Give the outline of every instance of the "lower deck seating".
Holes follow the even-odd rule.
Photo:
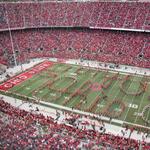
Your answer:
[[[80,58],[90,60],[95,60],[103,62],[107,62],[112,63],[129,65],[147,68],[150,68],[150,37],[148,33],[128,32],[115,31],[84,29],[32,29],[28,30],[24,30],[12,31],[12,39],[13,43],[11,43],[10,36],[8,32],[0,32],[0,55],[3,60],[8,64],[14,61],[14,55],[17,59],[17,62],[23,62],[30,58],[47,57],[65,58],[78,59]]]
[[[50,117],[46,117],[41,114],[34,113],[28,112],[12,106],[8,103],[7,104],[1,96],[0,101],[0,128],[2,129],[0,132],[0,142],[1,140],[0,146],[3,146],[2,150],[3,149],[59,149],[77,149],[81,148],[90,149],[100,149],[98,148],[104,149],[108,148],[109,149],[133,149],[138,150],[141,144],[137,141],[132,139],[127,139],[122,137],[116,136],[110,134],[100,133],[94,130],[80,129],[76,126],[68,126],[64,124],[59,124]],[[150,147],[148,143],[142,142],[142,147],[144,150],[148,150]]]

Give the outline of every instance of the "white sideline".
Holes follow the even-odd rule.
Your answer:
[[[45,116],[50,116],[54,118],[55,119],[57,118],[56,114],[56,110],[57,110],[57,112],[61,113],[61,115],[59,119],[59,123],[65,123],[64,119],[69,117],[68,115],[64,115],[61,110],[59,110],[50,107],[46,107],[38,104],[32,104],[32,107],[29,107],[31,103],[25,102],[27,103],[22,102],[22,100],[17,99],[7,96],[1,95],[0,93],[0,97],[3,97],[5,101],[11,104],[12,106],[17,107],[20,109],[22,109],[30,112],[32,109],[32,112],[38,113],[42,113]],[[123,128],[119,126],[114,125],[106,123],[104,123],[104,125],[106,129],[106,133],[112,134],[118,136],[122,136],[121,130],[125,131],[125,128]],[[94,122],[96,126],[96,130],[100,132],[99,129],[100,126],[102,126],[101,123],[96,120],[90,120],[92,119],[82,117],[80,120],[85,121],[87,121],[92,125]],[[131,133],[131,138],[137,140],[142,141],[143,139],[144,133],[138,134],[137,135],[137,131],[133,131],[132,135]],[[72,110],[75,112],[82,112],[82,114],[84,114],[88,115],[91,113],[88,113],[76,110]],[[124,137],[128,138],[130,133],[130,131],[128,130],[125,135]],[[150,141],[150,137],[149,137],[145,139],[145,142],[149,142]],[[39,108],[39,112],[35,112],[37,106]],[[86,129],[91,129],[91,126],[86,126]],[[59,105],[60,109],[64,107]],[[66,109],[71,110],[73,109],[69,108],[65,107],[67,108]],[[101,119],[108,119],[105,117]],[[44,103],[46,103],[45,101]]]
[[[82,63],[79,59],[77,60],[72,59],[68,59],[63,63],[79,65],[87,67],[91,67],[97,69],[105,69],[109,70],[109,71],[114,73],[115,72],[120,72],[120,74],[133,74],[139,76],[143,75],[148,76],[150,77],[150,69],[144,68],[135,67],[133,66],[119,65],[119,68],[110,68],[110,66],[114,66],[114,64],[109,63],[105,63],[94,61],[90,61],[84,60]],[[8,78],[4,77],[7,75],[5,74],[9,74],[11,77],[17,75],[15,74],[20,73],[25,70],[30,68],[39,63],[44,61],[45,60],[49,60],[55,62],[59,61],[61,59],[53,58],[36,58],[38,59],[34,59],[30,60],[30,63],[26,63],[21,65],[16,66],[12,68],[8,68],[5,73],[0,76],[0,82],[5,80]],[[106,64],[107,66],[104,65]],[[146,71],[146,75],[145,73]]]
[[[111,72],[120,72],[122,74],[132,74],[136,75],[135,74],[139,76],[143,75],[150,76],[150,67],[149,69],[147,68],[142,68],[131,66],[123,65],[119,65],[119,67],[117,68],[110,68],[110,66],[114,66],[114,64],[108,63],[99,62],[95,61],[89,61],[85,60],[87,61],[84,60],[82,63],[80,60],[76,60],[70,59],[65,62],[66,63],[71,64],[75,64],[83,66],[95,68],[102,69],[106,69],[110,71]],[[146,71],[146,75],[145,73]],[[108,66],[105,66],[106,65]]]

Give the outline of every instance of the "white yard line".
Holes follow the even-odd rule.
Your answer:
[[[149,108],[147,118],[145,119],[150,120],[150,116],[149,118],[150,114],[150,110]]]
[[[108,93],[110,93],[114,86],[118,83],[119,83],[118,79],[111,88]],[[117,94],[118,94],[118,93],[117,92]]]
[[[116,83],[120,81],[117,80],[113,85],[109,91],[108,93],[111,92],[111,91]],[[98,107],[96,110],[99,109]],[[102,78],[101,81],[103,80]]]
[[[144,101],[144,97],[145,93],[144,92],[140,103],[140,104],[139,108],[137,112],[138,114],[141,109],[142,104]],[[137,115],[135,119],[134,122],[135,124],[139,116],[137,113]]]
[[[123,120],[124,123],[125,121],[127,116],[130,109],[130,108],[129,106],[126,114]],[[127,91],[129,89],[133,82],[131,82],[131,83],[128,88]],[[122,100],[123,102],[124,100],[127,95],[126,94]],[[132,102],[131,105],[133,102],[133,96],[132,98]],[[133,81],[134,77],[132,80]]]
[[[126,119],[130,110],[130,108],[129,106],[127,112],[123,121],[125,122]],[[135,97],[136,96],[133,96],[131,102],[132,105]],[[133,82],[131,82],[131,85],[129,86],[131,86]]]
[[[149,116],[150,114],[150,110],[149,108],[147,118],[145,119],[150,120]]]
[[[150,120],[150,108],[149,108],[146,119],[149,123]]]
[[[114,101],[120,91],[120,88],[117,93],[116,91],[116,93],[112,101]],[[118,79],[115,84],[120,82],[118,81]],[[110,91],[111,93],[111,90]]]
[[[120,90],[118,90],[118,91],[114,97],[112,101],[114,101],[118,94],[119,94]],[[119,82],[118,79],[115,84]],[[121,121],[121,124],[123,124],[123,121]],[[112,120],[110,123],[111,125]],[[115,121],[114,118],[113,121]],[[110,89],[110,91],[111,91],[111,90]]]

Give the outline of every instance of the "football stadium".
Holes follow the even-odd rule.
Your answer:
[[[146,1],[113,0],[93,1],[71,0],[67,1],[25,0],[14,0],[7,1],[3,0],[0,4],[0,149],[7,150],[64,150],[150,150],[150,2]]]

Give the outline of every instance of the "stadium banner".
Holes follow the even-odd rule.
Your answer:
[[[5,91],[6,91],[15,86],[16,85],[17,85],[28,79],[32,77],[36,74],[37,74],[47,68],[53,65],[53,62],[47,61],[45,61],[43,62],[29,70],[14,77],[1,84],[0,85],[0,90]]]

